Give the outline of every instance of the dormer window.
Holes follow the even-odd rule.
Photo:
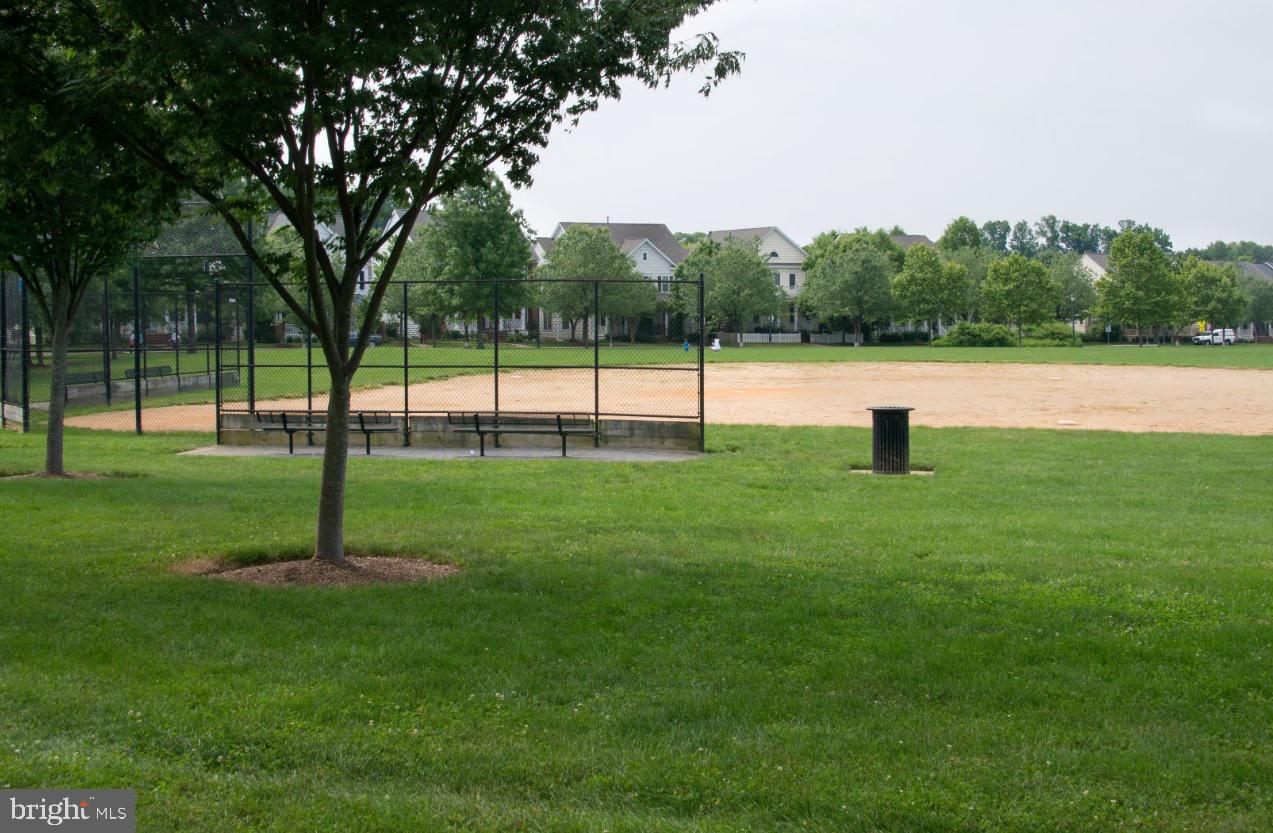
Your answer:
[[[769,255],[770,258],[778,259],[778,253],[775,251],[771,251]]]
[[[642,252],[642,260],[644,261],[648,260],[648,252]]]

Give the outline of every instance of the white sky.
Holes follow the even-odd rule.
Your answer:
[[[951,218],[1034,220],[1044,214],[1111,225],[1128,216],[1167,229],[1179,249],[1217,239],[1273,242],[1273,0],[724,0],[686,26],[686,32],[715,31],[726,48],[747,52],[742,71],[705,100],[695,94],[701,79],[687,76],[668,90],[649,91],[634,84],[618,102],[607,102],[572,131],[557,130],[536,169],[534,186],[513,196],[534,228],[544,235],[560,220],[666,222],[675,232],[777,224],[802,244],[822,229],[896,225],[936,238]]]

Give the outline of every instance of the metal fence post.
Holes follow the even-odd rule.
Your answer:
[[[22,431],[25,433],[30,431],[30,391],[29,387],[30,365],[30,332],[29,311],[27,291],[25,284],[19,278],[18,287],[20,303],[21,345],[22,372],[21,381],[21,397]]]
[[[215,420],[216,444],[221,444],[222,377],[221,364],[222,323],[221,314],[221,284],[218,280],[214,285],[214,341],[215,391]]]
[[[108,276],[103,281],[103,291],[102,296],[103,308],[101,325],[102,331],[102,353],[103,373],[105,388],[105,399],[107,406],[111,405],[113,396],[112,372],[112,365],[110,351],[110,328],[111,322],[109,289],[110,281]]]
[[[699,332],[698,343],[698,412],[700,432],[699,443],[700,452],[705,451],[705,412],[704,401],[705,341],[706,337],[705,318],[705,298],[703,273],[700,273],[698,284],[698,320],[697,324]]]
[[[138,268],[135,264],[132,271],[133,283],[133,294],[134,320],[133,324],[134,394],[135,432],[140,435],[143,431],[142,420],[142,388],[143,366],[142,359],[144,339],[141,317],[141,301]]]
[[[599,291],[600,281],[594,280],[593,330],[594,338],[594,447],[599,447],[600,426],[599,422],[600,408],[600,365],[599,356],[600,340]]]
[[[408,312],[409,298],[409,284],[403,281],[402,288],[402,315],[400,327],[400,333],[403,345],[403,446],[407,448],[410,444],[410,433],[409,418],[410,414],[409,371],[410,367],[409,350],[409,344],[410,340],[408,330],[409,316]]]
[[[495,418],[498,423],[500,406],[499,371],[499,332],[500,328],[499,291],[500,282],[496,277],[493,288],[493,304],[494,308],[493,325],[494,404]]]
[[[306,327],[305,347],[306,351],[307,406],[306,411],[313,412],[313,384],[312,373],[313,369],[312,356],[312,341],[313,333],[311,328]],[[307,313],[311,319],[313,318],[312,299],[310,288],[306,286],[306,302]]]
[[[7,420],[8,384],[8,367],[10,350],[7,314],[8,277],[0,273],[0,431],[4,428]]]
[[[250,255],[247,260],[247,269],[248,367],[248,412],[255,415],[255,317],[254,294],[254,271],[253,262]],[[249,219],[246,230],[249,245],[253,244],[253,222]]]

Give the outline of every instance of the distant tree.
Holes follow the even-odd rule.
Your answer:
[[[895,225],[887,232],[891,236],[903,236],[907,233],[904,228],[899,225]]]
[[[1099,226],[1085,223],[1077,223],[1066,220],[1060,223],[1059,230],[1061,247],[1066,251],[1080,254],[1098,251],[1100,247],[1099,232]]]
[[[1035,232],[1027,221],[1018,221],[1013,227],[1008,247],[1010,252],[1029,258],[1036,257],[1039,248]]]
[[[1129,232],[1137,232],[1148,233],[1163,252],[1171,254],[1173,250],[1172,238],[1162,229],[1128,219],[1118,222],[1118,234],[1123,234]]]
[[[1137,328],[1139,343],[1145,343],[1148,328],[1177,324],[1187,316],[1186,301],[1181,282],[1153,232],[1132,230],[1121,233],[1111,245],[1109,270],[1097,283],[1098,301],[1096,310],[1099,316],[1108,321],[1131,324]]]
[[[818,234],[806,249],[806,258],[804,268],[807,274],[815,268],[821,259],[835,253],[844,253],[863,246],[874,249],[887,257],[893,265],[895,271],[900,270],[904,261],[904,252],[892,239],[892,234],[882,229],[871,231],[864,227],[860,227],[851,232],[844,232],[832,230]]]
[[[163,223],[175,217],[176,191],[149,168],[112,145],[97,141],[86,129],[25,98],[25,83],[0,71],[0,87],[7,92],[0,104],[0,250],[5,268],[21,277],[36,312],[34,326],[48,329],[52,352],[45,449],[45,474],[64,476],[64,426],[70,333],[90,284],[118,269],[139,244],[152,238]],[[3,47],[38,50],[50,48],[38,35],[19,43],[16,32],[7,32]]]
[[[1216,241],[1203,248],[1186,250],[1185,254],[1192,254],[1203,260],[1215,260],[1232,261],[1243,260],[1258,263],[1264,263],[1273,262],[1273,244],[1261,244],[1250,241],[1232,242]]]
[[[1009,241],[1012,228],[1009,222],[1005,220],[991,220],[982,225],[982,237],[987,247],[997,255],[1007,255],[1009,248]]]
[[[776,284],[770,267],[757,250],[754,241],[731,238],[722,243],[710,241],[697,248],[676,269],[677,278],[684,280],[704,279],[704,311],[709,329],[727,329],[740,332],[756,317],[779,315],[788,303],[786,296]],[[680,314],[691,314],[697,302],[679,285],[674,287],[672,307]]]
[[[1208,322],[1211,326],[1234,327],[1242,324],[1251,310],[1252,297],[1241,284],[1235,267],[1228,264],[1223,265],[1205,262],[1189,255],[1182,265],[1180,276],[1186,297],[1188,315],[1192,320]]]
[[[608,230],[599,226],[573,225],[557,238],[545,262],[538,270],[539,276],[556,280],[540,284],[539,306],[562,317],[569,324],[571,341],[575,339],[578,325],[582,324],[582,337],[586,342],[589,337],[589,319],[608,312],[598,309],[599,291],[594,295],[594,281],[635,279],[639,276],[631,259],[614,243]]]
[[[959,307],[959,315],[974,321],[981,317],[981,288],[990,266],[998,257],[989,247],[961,249],[945,253],[945,260],[960,266],[964,272],[963,283],[965,287],[964,303]]]
[[[675,232],[674,236],[680,244],[688,250],[691,250],[705,241],[708,237],[707,232],[697,231],[695,232]]]
[[[1251,296],[1251,320],[1267,325],[1273,321],[1273,283],[1261,281],[1247,286]]]
[[[1057,319],[1071,322],[1073,332],[1076,322],[1087,317],[1095,306],[1096,300],[1096,292],[1092,276],[1081,264],[1081,256],[1076,253],[1067,253],[1054,259],[1049,268],[1052,282],[1056,289],[1056,305]]]
[[[970,248],[980,248],[984,243],[980,229],[974,221],[965,216],[960,216],[950,223],[937,243],[938,247],[944,251],[953,251]]]
[[[1061,241],[1060,222],[1055,215],[1046,215],[1034,224],[1034,235],[1039,249],[1058,251],[1062,248]]]
[[[528,228],[521,212],[513,207],[509,192],[497,177],[488,174],[479,184],[463,187],[441,198],[437,206],[429,208],[430,222],[417,229],[416,238],[408,244],[417,249],[420,272],[430,280],[458,281],[442,288],[441,299],[444,306],[468,322],[478,323],[477,346],[483,348],[483,319],[495,315],[496,288],[495,279],[500,279],[498,295],[500,317],[520,308],[529,301],[529,288],[525,281],[533,261]]]
[[[931,344],[935,323],[940,320],[952,322],[966,304],[968,287],[966,270],[959,264],[945,261],[933,250],[925,246],[912,246],[906,254],[904,267],[893,281],[893,294],[899,312],[908,320],[926,322]]]
[[[1022,342],[1023,327],[1047,320],[1054,313],[1057,292],[1047,269],[1041,263],[1027,259],[1019,255],[1010,255],[991,264],[981,289],[983,310],[987,318],[997,323],[1015,324],[1018,331],[1018,343]]]
[[[799,299],[799,307],[810,314],[825,319],[843,318],[853,321],[855,335],[854,346],[860,346],[864,321],[886,320],[892,304],[891,280],[895,270],[889,257],[877,248],[864,242],[822,258],[808,274],[806,285]]]
[[[1099,252],[1104,253],[1108,253],[1110,245],[1118,233],[1117,229],[1101,225],[1098,229],[1097,234],[1099,245]]]

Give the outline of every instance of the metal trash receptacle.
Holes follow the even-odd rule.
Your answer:
[[[909,414],[915,408],[904,406],[874,406],[869,408],[873,416],[872,455],[872,472],[876,474],[910,474],[909,437]]]

